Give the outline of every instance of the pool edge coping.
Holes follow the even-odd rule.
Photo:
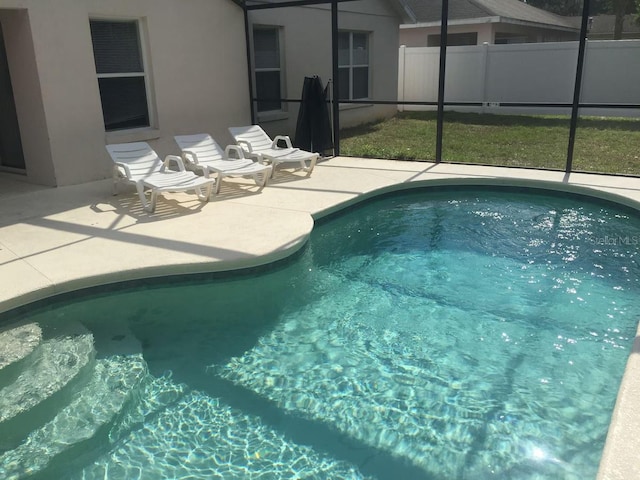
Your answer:
[[[300,237],[286,246],[268,254],[232,260],[217,260],[185,264],[178,263],[169,265],[134,268],[76,278],[57,283],[53,282],[45,286],[28,291],[6,300],[0,300],[0,315],[4,315],[12,310],[25,307],[32,303],[42,301],[55,296],[67,294],[97,287],[163,277],[170,276],[189,275],[211,273],[230,273],[253,268],[265,267],[295,255],[307,243],[312,229],[305,235]]]
[[[383,187],[364,193],[333,206],[319,211],[310,215],[314,220],[318,220],[341,211],[347,208],[388,193],[403,191],[420,188],[436,187],[479,186],[517,188],[519,187],[582,195],[608,201],[634,209],[640,214],[640,200],[635,200],[623,195],[601,190],[596,187],[579,185],[549,180],[526,179],[507,177],[466,178],[454,176],[436,179],[413,180]]]

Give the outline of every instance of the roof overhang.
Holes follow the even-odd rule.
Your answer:
[[[393,8],[397,11],[399,15],[403,20],[404,22],[408,22],[413,23],[417,22],[417,18],[415,14],[411,8],[405,0],[390,0],[389,3],[391,3]]]
[[[518,25],[544,29],[571,32],[579,32],[581,28],[526,21],[507,17],[495,16],[488,16],[488,17],[448,20],[448,26],[461,26],[498,23]],[[404,24],[400,25],[400,29],[426,28],[441,27],[441,21],[433,21],[431,22],[424,22]]]
[[[448,26],[471,25],[493,23],[499,23],[501,18],[502,17],[495,16],[493,17],[486,17],[465,19],[449,20],[447,24]],[[431,22],[420,22],[412,24],[404,24],[400,25],[400,28],[405,29],[417,28],[432,27],[441,27],[441,21],[433,21]]]
[[[231,0],[243,9],[252,10],[258,10],[279,8],[288,7],[299,7],[330,4],[334,1],[339,4],[344,3],[353,2],[358,0]],[[414,23],[417,19],[413,11],[405,0],[386,0],[401,22],[408,23]]]
[[[517,19],[509,18],[502,17],[501,23],[505,23],[517,25],[520,25],[538,28],[543,28],[549,30],[553,30],[569,32],[580,32],[580,27],[567,26],[561,25],[555,25],[547,23],[542,23],[526,21],[521,20]]]
[[[325,4],[331,4],[334,0],[236,0],[231,0],[235,3],[244,8],[245,7],[250,10],[268,9],[303,6],[309,6]],[[356,0],[335,0],[336,2],[340,3],[358,1]]]

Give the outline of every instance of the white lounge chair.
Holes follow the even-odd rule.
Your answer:
[[[236,145],[229,145],[224,151],[220,146],[209,134],[175,135],[175,140],[182,152],[182,158],[188,168],[201,172],[207,177],[211,174],[216,174],[216,181],[215,194],[219,192],[222,178],[230,176],[235,177],[252,177],[261,190],[266,184],[272,170],[271,166],[262,164],[245,157],[241,148]],[[231,152],[235,152],[236,158],[231,158]]]
[[[187,171],[180,157],[173,155],[168,155],[163,162],[151,147],[145,142],[132,142],[134,143],[115,144],[107,145],[106,148],[114,163],[113,176],[113,191],[116,195],[118,180],[125,179],[130,183],[135,184],[140,200],[145,210],[149,212],[154,212],[158,193],[167,192],[182,192],[191,190],[195,191],[199,199],[205,202],[209,200],[215,179],[197,176],[194,172]],[[151,190],[149,203],[147,202],[145,194],[145,187]],[[168,168],[172,161],[176,163],[179,171],[172,170]]]
[[[271,163],[273,167],[272,178],[275,174],[275,170],[278,165],[293,164],[311,174],[320,155],[293,147],[290,138],[287,136],[278,135],[272,140],[260,126],[256,125],[251,126],[235,127],[229,128],[229,131],[238,145],[241,146],[245,154],[256,159],[260,162],[266,161]],[[278,146],[280,142],[284,142],[285,147]]]

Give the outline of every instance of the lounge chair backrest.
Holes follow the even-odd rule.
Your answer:
[[[162,161],[150,146],[145,142],[133,142],[133,143],[105,145],[114,163],[119,163],[127,165],[131,180],[136,180],[141,179],[159,171],[163,165]]]
[[[259,152],[265,150],[271,149],[273,141],[259,125],[252,125],[251,126],[237,127],[230,127],[229,131],[237,143],[245,142],[250,145],[253,152]]]
[[[173,137],[181,150],[193,152],[196,154],[198,164],[205,165],[209,162],[223,160],[225,157],[225,152],[215,140],[208,134],[195,134],[191,135],[182,135]],[[187,156],[187,160],[194,161],[188,155]]]

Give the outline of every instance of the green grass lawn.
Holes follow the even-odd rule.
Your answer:
[[[549,116],[501,115],[446,112],[444,120],[442,161],[564,170],[566,162],[570,117]],[[390,119],[341,131],[341,155],[375,158],[434,161],[435,157],[436,112],[403,112]],[[580,171],[640,175],[640,119],[585,117],[579,120],[574,151],[573,170]]]

